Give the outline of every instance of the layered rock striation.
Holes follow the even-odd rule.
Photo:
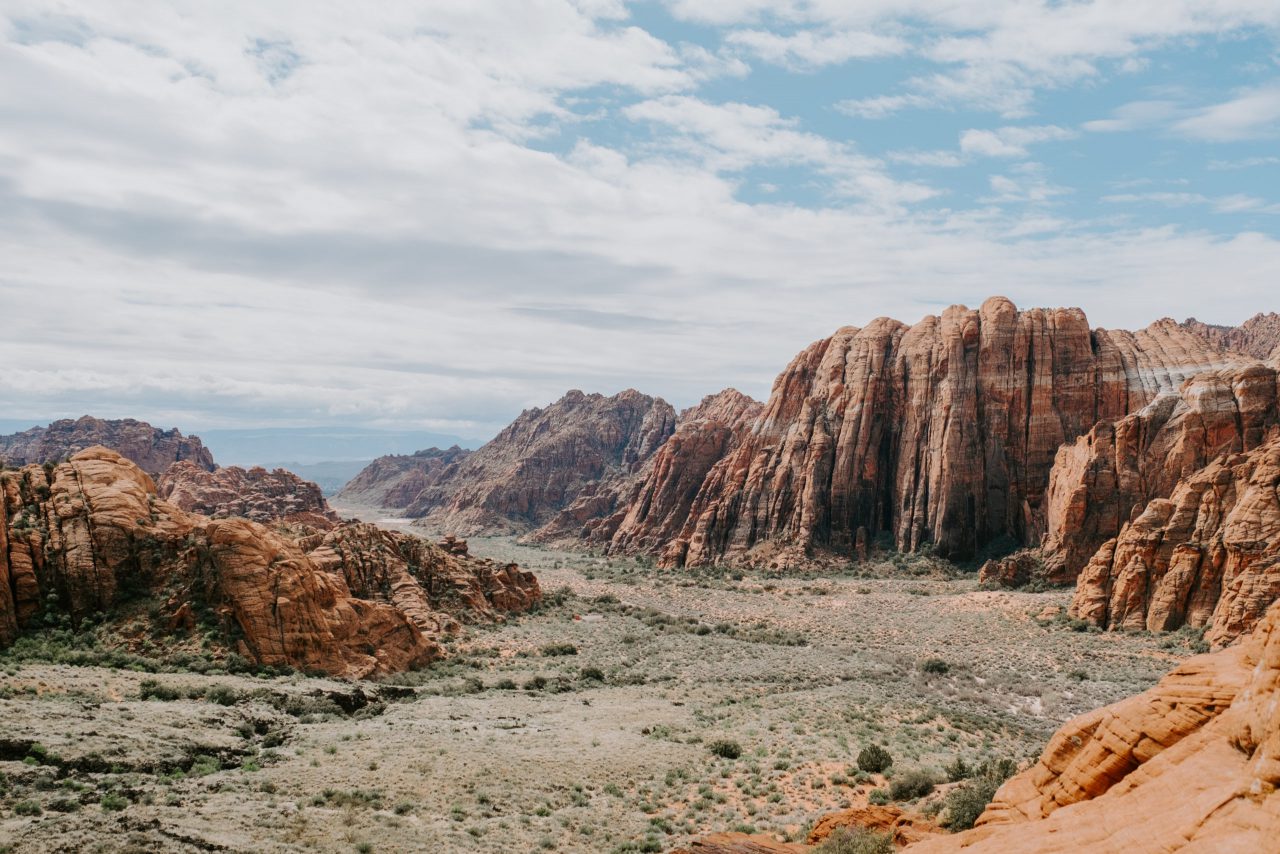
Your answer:
[[[1046,494],[1046,531],[1042,545],[1048,577],[1063,583],[1072,582],[1102,544],[1118,535],[1122,527],[1140,513],[1151,499],[1170,497],[1179,483],[1225,454],[1251,451],[1280,433],[1280,375],[1275,368],[1257,363],[1234,369],[1204,372],[1186,381],[1176,392],[1159,396],[1144,408],[1115,422],[1102,422],[1058,451]]]
[[[859,544],[886,534],[904,551],[930,543],[943,555],[964,560],[993,545],[1027,543],[1043,528],[1043,495],[1059,446],[1085,433],[1100,420],[1113,421],[1178,388],[1189,376],[1252,363],[1251,359],[1210,348],[1202,338],[1167,320],[1139,332],[1092,330],[1079,309],[1018,310],[1008,299],[992,298],[976,311],[958,305],[911,326],[885,318],[861,328],[846,328],[804,350],[776,381],[769,401],[739,442],[710,468],[678,534],[662,548],[662,562],[678,566],[764,559],[775,563],[802,560],[817,550],[853,555]]]
[[[209,472],[216,467],[211,453],[196,436],[185,436],[176,429],[163,430],[133,419],[105,420],[85,416],[75,420],[66,419],[18,433],[0,437],[0,461],[14,467],[62,461],[87,448],[98,446],[110,448],[136,464],[151,476],[159,475],[175,462],[188,461]]]
[[[1206,640],[1220,646],[1249,631],[1280,593],[1280,437],[1273,438],[1246,453],[1227,454],[1181,481],[1168,497],[1155,499],[1115,537],[1102,545],[1080,574],[1071,607],[1072,615],[1103,627],[1161,631],[1188,625],[1207,628]]]
[[[1190,317],[1180,325],[1217,348],[1244,354],[1263,361],[1268,361],[1280,354],[1280,313],[1271,312],[1257,314],[1239,326],[1206,324]]]
[[[179,633],[214,628],[229,648],[262,665],[280,665],[354,678],[418,667],[440,656],[439,635],[456,627],[458,619],[492,619],[502,612],[525,610],[541,596],[535,577],[516,568],[473,559],[401,534],[387,534],[356,522],[295,538],[242,518],[214,519],[186,511],[159,498],[152,478],[131,462],[106,448],[91,448],[60,464],[0,471],[0,642],[8,644],[46,615],[64,616],[77,626],[89,619],[146,619],[153,630]]]
[[[266,524],[277,522],[306,525],[326,529],[336,526],[341,519],[329,507],[319,487],[282,468],[270,471],[260,468],[223,467],[207,471],[188,461],[174,463],[156,482],[159,497],[183,510],[217,518],[239,517]]]
[[[1280,624],[1279,603],[1269,610],[1244,644],[1186,661],[1149,691],[1069,721],[1053,738],[1035,766],[1004,783],[974,829],[954,836],[935,837],[907,848],[913,854],[1033,852],[1092,852],[1122,854],[1175,851],[1271,851],[1280,837]]]

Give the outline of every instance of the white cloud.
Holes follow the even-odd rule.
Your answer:
[[[1246,194],[1230,194],[1211,197],[1200,193],[1188,192],[1161,192],[1111,194],[1103,196],[1101,201],[1119,204],[1151,203],[1169,207],[1208,206],[1216,213],[1256,213],[1275,214],[1280,213],[1280,204],[1270,203],[1264,199]]]
[[[1172,128],[1177,132],[1193,138],[1214,142],[1223,142],[1274,136],[1280,133],[1280,84],[1272,84],[1243,92],[1233,99],[1201,109],[1194,114],[1175,123]]]
[[[961,133],[959,143],[961,151],[966,154],[993,157],[1024,157],[1028,155],[1027,146],[1041,142],[1070,139],[1078,135],[1073,131],[1053,125],[1023,126],[1004,127],[994,130],[969,129]]]
[[[759,30],[738,30],[730,33],[726,38],[727,43],[747,49],[752,54],[772,63],[792,68],[816,67],[847,62],[852,59],[862,59],[897,55],[907,52],[909,44],[898,36],[852,31],[823,33],[807,30],[785,35]]]
[[[1175,102],[1167,100],[1146,100],[1127,103],[1115,109],[1110,118],[1087,121],[1081,126],[1086,130],[1092,132],[1117,132],[1138,130],[1164,124],[1179,112],[1179,107]]]

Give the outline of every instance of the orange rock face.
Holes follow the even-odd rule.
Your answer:
[[[423,518],[425,526],[465,536],[483,533],[524,532],[544,524],[596,483],[635,471],[664,443],[674,429],[675,411],[662,400],[628,390],[611,397],[572,391],[548,408],[527,410],[484,447],[416,477],[425,484],[407,505],[407,515]],[[366,494],[374,482],[373,471],[356,479]],[[394,501],[407,496],[402,484]]]
[[[176,462],[187,461],[209,472],[216,467],[211,453],[196,436],[185,437],[177,430],[162,430],[132,419],[102,420],[85,416],[77,420],[63,419],[49,425],[6,436],[0,436],[0,460],[13,467],[61,461],[84,449],[96,446],[106,447],[129,459],[154,477]]]
[[[319,486],[283,469],[269,472],[259,467],[246,470],[235,466],[208,471],[188,461],[171,465],[157,481],[158,494],[164,500],[184,510],[216,518],[240,517],[267,524],[278,521],[327,529],[339,524],[339,518],[329,507]]]
[[[1245,454],[1229,454],[1183,480],[1167,499],[1156,499],[1116,537],[1103,545],[1080,574],[1070,612],[1075,616],[1105,627],[1168,630],[1186,624],[1207,627],[1206,640],[1220,646],[1249,631],[1280,593],[1280,438],[1273,438]]]
[[[1033,852],[1098,852],[1102,854],[1138,854],[1173,851],[1263,852],[1276,850],[1280,834],[1280,617],[1280,604],[1272,607],[1244,644],[1185,662],[1150,691],[1073,720],[1055,735],[1037,764],[1004,784],[974,830],[952,836],[935,837],[906,849],[914,854]]]
[[[162,602],[155,620],[166,626],[189,626],[196,611],[205,614],[240,653],[253,661],[356,678],[420,666],[440,656],[439,635],[457,628],[457,619],[480,620],[527,608],[541,596],[535,578],[516,569],[449,553],[433,544],[354,523],[295,539],[246,519],[214,519],[188,512],[158,498],[151,477],[113,451],[93,447],[58,465],[0,472],[0,642],[10,643],[48,608],[64,613],[77,623],[94,614],[111,615],[137,601]]]
[[[1205,324],[1193,318],[1189,318],[1181,324],[1187,330],[1201,337],[1218,348],[1248,355],[1267,362],[1280,351],[1280,314],[1271,312],[1257,314],[1238,327]]]
[[[1168,498],[1179,483],[1225,453],[1248,452],[1280,432],[1280,377],[1274,368],[1254,363],[1238,369],[1206,372],[1186,381],[1176,394],[1163,395],[1141,410],[1115,422],[1104,422],[1058,451],[1046,495],[1046,534],[1042,545],[1050,578],[1070,583],[1104,542],[1119,535],[1121,528],[1153,498]]]
[[[769,402],[738,444],[708,471],[678,535],[662,550],[664,564],[694,565],[753,560],[753,552],[778,560],[801,559],[818,549],[853,556],[861,543],[885,533],[904,551],[932,542],[942,555],[966,559],[992,543],[1024,543],[1043,525],[1042,499],[1058,447],[1086,432],[1100,419],[1113,420],[1142,407],[1196,373],[1250,362],[1245,356],[1224,354],[1170,320],[1136,333],[1091,329],[1079,309],[1018,311],[1007,299],[993,298],[976,311],[957,306],[910,327],[893,320],[879,319],[862,329],[846,328],[804,350],[776,381]]]

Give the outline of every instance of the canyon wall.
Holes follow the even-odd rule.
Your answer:
[[[185,436],[176,429],[163,430],[133,419],[105,420],[85,416],[75,420],[66,419],[18,433],[0,437],[0,461],[14,467],[65,460],[79,451],[96,446],[111,448],[136,464],[152,476],[159,475],[175,462],[188,461],[209,472],[216,468],[211,452],[194,436]]]
[[[282,468],[270,472],[257,466],[248,470],[235,466],[206,471],[188,460],[171,465],[157,480],[158,497],[183,510],[217,518],[239,517],[266,524],[277,522],[308,525],[325,530],[339,524],[339,517],[329,507],[319,487]]]
[[[295,537],[245,519],[214,519],[186,511],[159,498],[153,480],[134,464],[106,448],[91,448],[60,464],[0,471],[0,643],[7,644],[50,619],[81,627],[88,621],[144,621],[153,630],[180,638],[212,629],[226,647],[261,665],[279,665],[355,678],[419,667],[441,656],[439,637],[463,620],[493,619],[502,612],[526,610],[541,597],[536,578],[518,569],[468,557],[415,538],[353,523]]]

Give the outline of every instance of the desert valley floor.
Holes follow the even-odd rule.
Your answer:
[[[154,673],[0,658],[0,712],[7,724],[0,751],[5,807],[0,836],[5,851],[665,851],[708,831],[745,829],[798,839],[822,812],[864,803],[884,779],[858,774],[854,758],[870,742],[887,746],[898,771],[994,758],[1031,759],[1065,719],[1143,690],[1198,647],[1196,634],[1101,633],[1064,617],[1071,592],[980,591],[975,575],[923,557],[889,559],[846,572],[795,576],[658,570],[639,563],[524,547],[508,539],[472,540],[471,553],[517,561],[537,574],[547,597],[544,608],[493,627],[472,627],[449,645],[450,658],[430,669],[371,683],[346,683],[298,676],[265,678],[224,674]],[[739,758],[716,756],[710,748],[718,740],[738,743]],[[337,506],[342,515],[379,516],[366,508]]]

